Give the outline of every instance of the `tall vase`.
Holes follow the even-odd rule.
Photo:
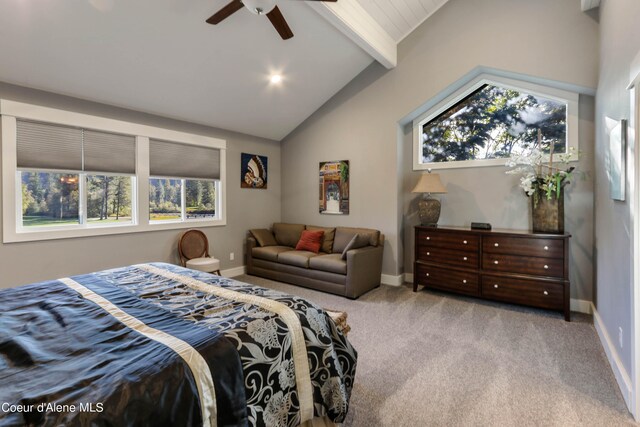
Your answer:
[[[551,199],[547,199],[546,192],[540,189],[536,190],[537,194],[531,196],[532,210],[532,226],[533,232],[559,234],[564,233],[564,190],[562,187],[558,198],[554,192]]]

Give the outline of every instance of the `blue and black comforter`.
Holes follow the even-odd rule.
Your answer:
[[[356,368],[356,352],[323,310],[305,299],[168,264],[154,263],[115,269],[0,291],[0,425],[173,426],[295,426],[314,417],[325,416],[335,422],[341,422],[346,415]]]

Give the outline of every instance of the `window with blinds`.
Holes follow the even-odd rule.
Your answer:
[[[218,213],[217,202],[221,165],[221,153],[219,149],[201,146],[182,144],[174,142],[151,139],[149,146],[149,165],[150,169],[149,192],[149,221],[154,222],[183,221],[215,219]]]
[[[31,169],[60,170],[82,172],[96,172],[120,174],[135,174],[135,137],[130,135],[123,135],[79,128],[29,121],[17,120],[17,168]]]
[[[2,242],[6,243],[154,231],[194,227],[194,221],[199,226],[226,226],[225,208],[226,140],[92,115],[0,99],[0,158],[3,188],[0,193],[2,214]]]
[[[16,120],[16,149],[17,163],[22,189],[22,227],[32,227],[92,225],[108,225],[131,224],[133,220],[132,178],[135,174],[135,137],[133,136],[39,122]]]

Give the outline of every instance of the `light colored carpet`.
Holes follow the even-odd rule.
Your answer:
[[[589,315],[573,313],[571,323],[565,322],[561,314],[423,290],[413,293],[409,286],[394,287],[384,285],[354,300],[243,274],[238,280],[305,297],[325,307],[348,312],[349,339],[358,352],[358,365],[349,413],[345,423],[346,427],[401,426],[607,426],[636,425],[627,410]]]

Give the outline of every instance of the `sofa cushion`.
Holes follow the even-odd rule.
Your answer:
[[[342,274],[347,274],[347,266],[346,261],[341,259],[341,254],[325,254],[313,257],[309,259],[309,267],[313,269],[335,273]]]
[[[324,233],[321,249],[322,252],[328,253],[332,253],[332,249],[334,242],[335,233],[336,229],[334,228],[323,227],[313,226],[307,226],[306,229],[312,231],[322,230]]]
[[[273,223],[273,232],[278,245],[284,246],[295,247],[300,238],[302,232],[305,228],[305,225],[301,224]]]
[[[343,251],[341,255],[341,260],[347,260],[347,252],[352,249],[358,249],[369,245],[369,236],[360,233],[356,233],[351,240],[347,245]]]
[[[277,244],[273,234],[270,230],[266,229],[251,229],[250,232],[256,240],[260,246],[276,246]]]
[[[300,239],[297,244],[295,248],[297,250],[304,250],[313,252],[317,254],[320,250],[324,231],[321,230],[315,231],[306,230],[302,232]]]
[[[290,250],[285,252],[280,252],[278,255],[278,262],[284,264],[296,266],[298,267],[309,268],[309,259],[316,256],[316,254],[309,251]]]
[[[268,246],[264,247],[258,247],[252,248],[252,257],[277,262],[279,253],[284,252],[291,251],[292,249],[291,247],[283,246]]]
[[[334,253],[342,253],[355,234],[359,234],[366,235],[369,239],[369,245],[373,246],[377,246],[380,234],[378,230],[363,228],[337,227],[332,251]]]

